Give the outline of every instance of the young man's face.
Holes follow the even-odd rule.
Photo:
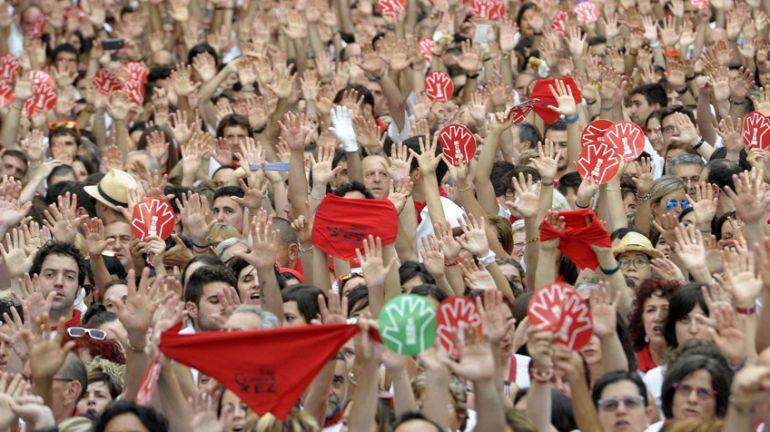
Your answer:
[[[243,210],[241,206],[232,199],[232,197],[226,196],[222,196],[215,199],[213,209],[215,218],[220,222],[227,224],[235,228],[240,232],[243,227]]]
[[[93,419],[97,419],[104,411],[113,400],[110,393],[109,388],[104,381],[97,381],[89,384],[87,388],[86,394],[78,403],[78,411],[87,417]]]
[[[51,148],[51,153],[54,159],[56,159],[68,164],[71,164],[74,159],[74,157],[77,153],[77,143],[74,137],[70,135],[61,135],[53,137],[52,141]]]
[[[628,110],[631,120],[639,126],[644,127],[646,121],[649,116],[656,108],[656,107],[650,105],[642,94],[634,94],[631,98],[631,102]]]
[[[55,293],[51,306],[51,311],[62,313],[72,308],[79,289],[79,279],[78,266],[75,259],[66,255],[59,255],[51,254],[46,257],[42,264],[39,276],[39,283],[44,298],[48,298],[50,293]]]
[[[11,176],[18,180],[22,180],[25,177],[27,169],[27,164],[22,160],[18,158],[11,155],[3,155],[2,160],[2,170],[3,175]]]
[[[202,291],[199,303],[197,306],[190,302],[187,303],[188,312],[195,323],[197,331],[218,331],[222,329],[226,321],[224,315],[224,310],[223,306],[219,301],[218,295],[224,295],[226,290],[230,290],[234,288],[223,282],[211,282],[204,285]]]
[[[59,52],[56,57],[55,62],[57,68],[69,67],[73,70],[77,70],[77,58],[76,54],[69,52]]]
[[[224,128],[222,132],[223,134],[222,138],[226,139],[230,145],[236,145],[240,142],[248,137],[248,132],[245,128],[235,125],[237,126],[228,126]]]

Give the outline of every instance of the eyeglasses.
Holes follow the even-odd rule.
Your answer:
[[[621,257],[618,262],[621,268],[626,269],[633,265],[635,268],[639,269],[644,267],[650,265],[650,261],[648,257],[644,256],[638,256],[632,259],[625,257]]]
[[[698,399],[702,401],[707,401],[716,396],[718,392],[716,390],[697,387],[679,382],[673,384],[674,390],[675,388],[677,394],[684,397],[689,398],[694,391],[696,394]]]
[[[50,122],[48,125],[48,129],[51,130],[58,128],[75,129],[78,135],[80,135],[80,130],[77,122],[73,121],[60,121],[56,122]]]
[[[86,335],[92,339],[97,340],[106,340],[107,336],[106,332],[98,329],[91,329],[80,327],[70,327],[66,330],[68,335],[73,338],[78,338],[82,337]]]
[[[668,210],[671,210],[679,206],[683,209],[687,209],[690,205],[689,201],[686,199],[681,200],[681,201],[673,199],[669,199],[671,200],[666,201],[666,206]]]
[[[626,396],[622,398],[612,397],[605,398],[598,401],[598,406],[600,410],[607,412],[615,412],[619,408],[621,404],[628,410],[633,410],[642,407],[644,403],[644,398],[639,395],[634,396]]]

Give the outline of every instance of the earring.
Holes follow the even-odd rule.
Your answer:
[[[645,343],[649,343],[649,340],[647,335],[644,336],[644,341]]]

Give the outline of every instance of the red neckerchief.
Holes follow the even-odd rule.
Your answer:
[[[636,353],[638,361],[638,366],[639,370],[645,373],[654,368],[658,366],[654,361],[651,355],[649,345],[645,345],[641,350]]]
[[[421,211],[426,207],[427,203],[428,202],[425,202],[413,200],[415,207],[417,216],[417,220],[418,224],[422,222]],[[446,193],[444,189],[440,186],[439,187],[439,193],[440,197],[446,197]]]
[[[73,312],[72,316],[69,320],[64,323],[64,329],[66,329],[72,327],[80,326],[82,324],[81,321],[82,312],[78,309],[74,309]],[[51,330],[56,330],[58,326],[53,326],[52,325]]]
[[[335,425],[341,422],[345,411],[349,402],[350,401],[347,401],[342,409],[340,409],[338,413],[333,417],[329,419],[325,419],[324,422],[324,428],[327,428]]]

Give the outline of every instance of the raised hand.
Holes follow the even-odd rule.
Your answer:
[[[637,165],[636,173],[632,178],[637,188],[637,195],[640,196],[647,194],[651,189],[653,181],[653,168],[649,158],[644,158],[639,162],[635,162]]]
[[[198,54],[193,58],[192,66],[198,74],[202,81],[206,82],[214,78],[217,72],[216,69],[216,65],[214,57],[208,53],[204,53]]]
[[[347,296],[343,296],[341,300],[339,294],[331,292],[328,299],[328,306],[326,300],[323,295],[318,295],[317,300],[321,319],[320,321],[316,319],[312,320],[312,324],[322,324],[326,325],[335,324],[342,324],[346,323],[348,314],[348,300]]]
[[[724,289],[732,295],[737,306],[749,308],[753,306],[757,297],[761,293],[763,285],[761,280],[756,273],[754,258],[749,255],[747,250],[742,244],[741,246],[731,249],[726,249],[722,250],[722,255],[723,271],[722,275],[715,274],[714,277]]]
[[[482,61],[481,53],[478,47],[473,45],[470,41],[466,41],[461,44],[462,54],[458,60],[458,65],[469,74],[472,75],[477,73],[481,67]]]
[[[451,227],[445,222],[439,222],[434,223],[434,228],[436,237],[440,244],[443,255],[447,261],[453,261],[457,259],[462,248],[460,244],[453,235]]]
[[[512,184],[516,194],[516,199],[513,201],[506,201],[505,204],[508,208],[516,211],[525,218],[531,218],[537,216],[539,203],[539,186],[533,183],[532,176],[528,175],[525,179],[524,173],[519,173],[519,179],[512,178]]]
[[[685,277],[681,270],[674,262],[666,258],[655,258],[651,260],[651,268],[654,274],[663,280],[676,281],[685,282]]]
[[[15,416],[11,409],[14,399],[21,396],[24,392],[26,384],[21,374],[11,374],[0,371],[0,428],[10,431],[12,426],[16,420]]]
[[[271,220],[265,210],[261,210],[252,219],[248,238],[251,251],[248,253],[240,252],[235,255],[245,260],[254,267],[258,269],[272,268],[275,264],[276,257],[278,252],[278,232],[272,227]]]
[[[441,248],[441,244],[432,233],[423,238],[421,245],[421,249],[420,253],[422,260],[428,271],[434,278],[443,276],[445,271],[444,265],[445,261],[444,255]]]
[[[711,184],[702,182],[695,185],[695,199],[688,194],[686,197],[689,202],[693,203],[694,214],[696,215],[696,224],[701,225],[710,223],[714,217],[716,213],[718,201],[718,197],[714,188]]]
[[[549,211],[546,215],[543,224],[547,224],[557,231],[562,232],[566,227],[566,222],[564,216],[560,216],[557,212]],[[559,245],[560,241],[558,236],[556,238],[540,242],[541,248],[544,249],[556,249]]]
[[[556,87],[550,84],[549,85],[549,89],[556,100],[558,105],[557,106],[549,105],[548,108],[567,117],[573,117],[577,112],[577,107],[571,88],[567,86],[562,80],[556,80]]]
[[[5,232],[9,229],[14,226],[26,216],[32,205],[31,201],[21,206],[18,201],[22,188],[21,182],[9,177],[4,177],[0,183],[0,232]]]
[[[477,265],[475,261],[471,260],[462,260],[458,265],[463,275],[464,282],[469,290],[496,290],[496,285],[492,276],[486,269]]]
[[[464,336],[458,334],[455,340],[459,342],[460,362],[455,362],[445,356],[439,357],[442,363],[446,366],[454,373],[463,378],[473,381],[482,381],[492,379],[494,374],[494,359],[490,345],[483,336],[473,329],[465,328],[457,332],[464,331]]]
[[[435,133],[434,138],[431,142],[428,136],[418,138],[420,152],[419,154],[410,148],[409,151],[414,156],[417,161],[423,176],[435,176],[437,167],[442,159],[442,154],[436,155],[437,144],[439,135]]]
[[[766,218],[768,203],[770,203],[770,197],[765,194],[763,178],[764,174],[762,169],[753,168],[750,172],[744,171],[737,175],[733,175],[733,179],[735,190],[734,192],[729,186],[725,187],[725,192],[735,205],[737,215],[740,220],[747,224],[758,222]]]
[[[590,307],[593,320],[593,332],[600,338],[610,337],[616,333],[617,313],[617,309],[621,294],[620,290],[617,292],[613,301],[611,294],[611,290],[606,281],[600,281],[596,290],[592,290],[590,294]]]
[[[191,239],[194,244],[204,246],[209,244],[209,231],[215,220],[212,216],[207,197],[197,194],[182,195],[181,200],[176,199],[177,208],[179,208],[179,216],[183,226],[183,232]]]
[[[719,124],[718,131],[719,134],[722,138],[724,145],[728,152],[735,153],[739,152],[743,147],[743,143],[741,137],[742,121],[738,118],[734,119],[728,115],[727,117],[721,120]]]
[[[734,367],[738,367],[743,364],[746,358],[747,347],[746,332],[746,322],[745,317],[737,316],[733,308],[728,302],[715,302],[710,304],[708,318],[703,315],[696,315],[695,317],[698,322],[706,328],[714,343],[720,351],[730,363]]]
[[[323,191],[325,192],[325,187],[341,170],[343,166],[338,166],[332,170],[332,164],[335,152],[334,147],[325,146],[318,149],[318,159],[312,158],[312,171],[313,184],[314,186],[323,187]]]
[[[14,228],[10,233],[6,233],[5,240],[5,245],[0,243],[0,249],[9,278],[18,278],[27,272],[31,267],[34,254],[29,254],[25,241],[25,236],[22,230]]]
[[[282,136],[286,141],[289,147],[293,151],[303,151],[308,142],[308,132],[304,125],[305,119],[304,114],[299,114],[291,112],[287,112],[280,123],[280,125],[282,132]]]
[[[362,271],[367,287],[382,289],[387,275],[393,268],[395,264],[395,258],[392,258],[390,262],[386,266],[383,259],[382,242],[380,237],[375,238],[370,234],[363,242],[363,255],[360,249],[356,248],[356,254],[361,266]]]
[[[160,293],[157,284],[150,284],[149,279],[150,270],[146,266],[142,271],[138,286],[136,282],[136,272],[132,269],[128,271],[127,280],[127,296],[124,302],[115,302],[116,312],[120,321],[127,330],[130,347],[143,350],[146,344],[146,337],[151,326],[153,315],[159,304],[167,298],[175,295],[170,292]]]
[[[698,268],[704,265],[706,261],[706,257],[705,248],[701,232],[693,226],[687,227],[683,225],[679,225],[674,231],[676,239],[673,249],[682,262],[683,265],[688,269]]]
[[[555,178],[558,171],[558,162],[562,154],[562,150],[557,150],[555,144],[550,140],[545,139],[545,146],[542,142],[538,142],[537,147],[538,157],[531,159],[532,163],[539,173],[541,177],[541,180],[546,182],[551,181]]]
[[[46,313],[42,317],[35,319],[31,333],[23,333],[27,343],[30,348],[29,357],[29,365],[32,376],[36,379],[52,379],[61,368],[69,352],[75,347],[75,341],[70,341],[65,344],[62,344],[65,331],[57,331],[54,338],[51,334],[51,324]],[[64,329],[65,318],[63,317],[59,320],[57,328]]]
[[[77,216],[77,196],[68,192],[59,196],[56,204],[51,204],[48,209],[44,211],[45,224],[50,230],[56,240],[62,242],[74,244],[75,238],[77,233],[77,229],[83,221],[87,219],[88,215]]]
[[[343,150],[346,152],[354,152],[358,151],[358,145],[355,132],[353,125],[353,114],[351,110],[344,106],[335,106],[331,114],[331,121],[332,125],[329,129],[337,138],[341,142]]]
[[[56,422],[52,410],[45,403],[42,397],[34,394],[21,394],[14,397],[10,406],[12,411],[27,424],[32,425],[35,430],[42,430],[48,428],[52,428],[56,426]]]
[[[131,105],[131,103],[128,94],[124,91],[118,91],[111,94],[107,105],[107,109],[111,117],[117,121],[126,121]]]
[[[489,245],[485,229],[485,220],[483,216],[479,221],[471,214],[463,214],[458,221],[463,231],[463,235],[457,238],[462,247],[477,257],[486,257],[489,253]]]
[[[595,178],[592,176],[588,176],[583,178],[578,188],[575,201],[575,206],[579,208],[591,208],[592,206],[594,197],[598,189],[598,185]]]
[[[414,159],[414,153],[409,152],[409,148],[401,143],[396,143],[392,148],[390,159],[391,164],[390,165],[391,176],[395,181],[408,177],[410,173],[412,160]]]
[[[515,327],[516,322],[515,318],[509,318],[505,312],[502,293],[498,289],[483,290],[483,302],[482,296],[476,297],[476,307],[482,321],[483,334],[491,344],[497,346],[504,338],[512,333]]]

